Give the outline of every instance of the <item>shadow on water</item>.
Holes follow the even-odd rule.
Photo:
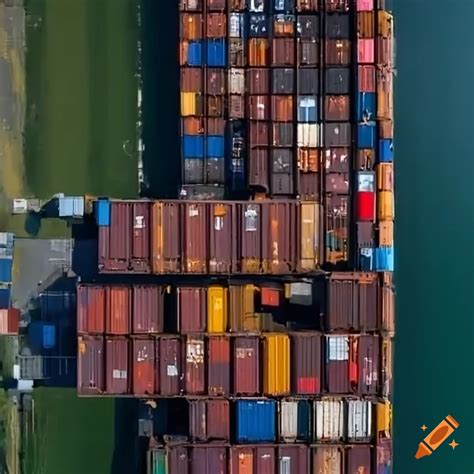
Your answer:
[[[179,80],[178,49],[174,46],[179,44],[178,2],[159,2],[155,0],[142,0],[142,40],[143,52],[142,56],[143,76],[143,138],[145,146],[143,161],[145,180],[146,184],[142,190],[143,197],[168,198],[173,198],[177,197],[178,188],[177,184],[180,180],[181,173],[178,116],[179,118]]]

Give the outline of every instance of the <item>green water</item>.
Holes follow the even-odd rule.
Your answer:
[[[394,9],[397,27],[396,133],[397,233],[397,314],[395,416],[395,474],[472,474],[474,470],[474,428],[473,363],[474,359],[473,267],[474,201],[472,195],[474,171],[474,128],[472,121],[474,102],[474,28],[470,19],[474,14],[474,1],[459,2],[440,0],[396,0]],[[420,428],[424,423],[431,430],[450,413],[461,425],[451,438],[460,444],[454,451],[446,442],[433,454],[420,460],[414,458],[417,445],[424,436]]]

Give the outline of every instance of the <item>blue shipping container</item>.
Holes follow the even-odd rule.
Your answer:
[[[311,406],[308,400],[298,400],[297,425],[297,434],[298,440],[305,441],[310,441],[311,427]]]
[[[220,158],[224,157],[224,136],[208,136],[206,142],[207,140],[207,149],[206,151],[207,157]]]
[[[242,191],[246,189],[244,158],[232,158],[230,165],[230,178],[231,184],[230,184],[232,192],[237,192]]]
[[[12,279],[12,270],[13,260],[10,258],[1,258],[0,261],[0,282],[7,283],[11,283]]]
[[[28,333],[29,341],[32,347],[37,350],[46,349],[50,349],[56,346],[56,327],[52,324],[47,323],[40,321],[34,321],[29,324],[28,329]]]
[[[392,162],[393,160],[393,140],[389,139],[381,139],[383,140],[379,140],[379,162]]]
[[[204,158],[204,138],[205,137],[201,136],[186,135],[182,137],[183,156],[186,158]]]
[[[357,147],[361,149],[366,148],[375,148],[376,144],[376,126],[375,122],[369,122],[362,124],[358,124],[358,140]]]
[[[187,62],[189,66],[203,66],[203,59],[202,55],[203,51],[202,42],[200,41],[192,41],[188,43],[188,53]]]
[[[358,264],[359,270],[366,272],[370,272],[374,270],[374,249],[372,248],[363,248],[359,249],[359,262]]]
[[[226,40],[222,38],[216,39],[208,40],[207,45],[207,65],[211,67],[225,67],[227,63],[227,47]]]
[[[286,11],[290,12],[295,8],[294,4],[295,4],[294,0],[274,0],[274,7],[275,11]]]
[[[0,309],[6,309],[10,307],[10,300],[11,292],[10,288],[1,288],[0,291]]]
[[[357,120],[361,122],[369,121],[374,119],[376,112],[376,93],[372,92],[358,92],[358,101],[357,105],[358,115]]]
[[[298,97],[298,122],[317,122],[318,118],[318,102],[316,97]]]
[[[272,400],[262,401],[256,401],[240,400],[236,402],[236,442],[241,443],[275,442],[276,438],[276,402]]]
[[[59,217],[83,217],[84,213],[84,197],[64,197],[59,199]]]
[[[108,199],[98,199],[94,204],[96,221],[98,226],[110,226],[110,203]]]
[[[386,247],[377,247],[375,255],[375,271],[381,271],[394,272],[394,249],[391,245]]]

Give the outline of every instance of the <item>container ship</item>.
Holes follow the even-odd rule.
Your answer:
[[[394,254],[393,95],[393,18],[380,0],[183,0],[179,3],[180,43],[176,47],[180,73],[180,128],[182,177],[174,199],[139,200],[95,199],[92,210],[97,234],[97,278],[77,285],[78,395],[84,397],[126,397],[144,399],[153,405],[155,421],[147,455],[148,474],[389,474],[392,470],[392,368],[395,325]]]

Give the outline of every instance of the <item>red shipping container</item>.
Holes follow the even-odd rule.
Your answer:
[[[114,261],[113,265],[124,269],[128,269],[131,250],[131,235],[130,231],[131,227],[131,214],[132,204],[129,202],[111,202],[110,211],[110,223],[109,246],[108,253],[110,259]]]
[[[179,332],[182,333],[205,332],[206,326],[206,292],[205,288],[189,288],[181,287],[177,289],[177,299]]]
[[[129,340],[119,337],[117,338],[106,338],[105,342],[106,360],[106,393],[116,395],[120,395],[129,393],[129,356],[128,352],[129,348]]]
[[[183,205],[184,225],[184,232],[183,241],[184,243],[183,254],[185,270],[188,273],[206,273],[207,247],[208,240],[206,206],[206,204],[200,203],[186,203]]]
[[[106,288],[103,286],[97,286],[79,285],[77,288],[77,332],[80,334],[84,333],[99,334],[104,332],[106,292]]]
[[[379,339],[377,336],[366,335],[362,335],[357,338],[358,377],[358,393],[366,395],[376,394],[378,388],[380,367],[379,360],[380,356]]]
[[[155,373],[156,369],[155,358],[155,343],[154,339],[132,339],[132,367],[133,371],[132,380],[132,392],[136,395],[150,395],[154,393],[155,389]]]
[[[268,193],[269,188],[268,177],[268,150],[264,148],[254,148],[250,150],[248,178],[248,185],[256,191],[259,192]]]
[[[189,454],[188,450],[186,446],[176,446],[170,445],[168,448],[167,465],[169,474],[189,474],[190,470],[189,462]]]
[[[209,446],[203,447],[199,447],[193,446],[191,450],[190,474],[227,474],[227,447],[213,447]]]
[[[230,435],[230,412],[228,400],[195,400],[189,402],[189,424],[191,440],[196,441],[205,442],[218,440],[221,441],[229,441]]]
[[[279,445],[278,450],[279,462],[280,466],[285,466],[284,470],[285,474],[296,474],[309,473],[309,454],[308,447],[303,445],[295,445],[291,446]]]
[[[179,395],[181,391],[182,366],[181,357],[181,340],[177,337],[162,337],[157,342],[157,361],[159,361],[159,378],[156,378],[156,391],[165,396],[170,396]]]
[[[371,65],[358,65],[358,74],[359,92],[376,92],[376,71],[375,66]]]
[[[163,332],[164,316],[164,288],[160,286],[132,286],[133,310],[132,314],[133,324],[133,334],[146,334],[159,333]]]
[[[105,354],[104,341],[102,337],[95,337],[79,336],[78,341],[77,379],[77,389],[79,394],[86,395],[99,395],[103,393],[105,389]]]
[[[354,446],[347,450],[347,474],[371,474],[371,448],[368,446]]]
[[[205,352],[204,345],[204,338],[202,337],[195,336],[186,338],[185,357],[185,393],[194,395],[203,394],[206,392],[205,381],[205,371],[204,356]]]
[[[219,336],[215,337],[209,337],[208,342],[208,394],[211,396],[221,396],[229,394],[230,390],[230,340],[225,336]]]
[[[128,335],[130,331],[131,288],[123,286],[110,286],[106,288],[106,309],[105,328],[107,334],[116,335]]]
[[[133,227],[131,261],[131,267],[132,271],[140,273],[150,273],[150,203],[146,202],[135,202],[132,206],[132,223]]]
[[[234,369],[233,384],[234,382],[233,392],[235,395],[252,396],[260,394],[260,341],[258,337],[236,337],[234,340]]]
[[[251,447],[233,446],[230,453],[231,458],[230,463],[230,470],[231,474],[274,474],[277,465],[276,458],[276,449],[272,446]]]
[[[280,306],[281,290],[276,288],[266,287],[261,287],[261,304],[264,306],[271,306],[276,307]]]
[[[209,203],[209,217],[210,221],[209,230],[209,243],[210,247],[209,252],[210,257],[209,264],[209,271],[212,273],[221,273],[228,274],[234,272],[234,263],[236,260],[237,246],[237,242],[235,238],[236,223],[235,206],[225,203]]]
[[[356,196],[357,210],[357,221],[369,221],[373,222],[375,219],[375,193],[367,191],[359,191]]]
[[[249,94],[268,94],[270,81],[269,77],[269,69],[263,68],[251,68],[246,71],[246,83],[248,88]]]
[[[240,257],[240,267],[239,269],[241,273],[261,273],[262,247],[262,236],[263,218],[261,205],[254,203],[247,204],[239,204],[239,226],[241,230],[240,235],[239,249]]]
[[[321,392],[321,381],[322,347],[320,334],[303,334],[296,334],[292,336],[292,354],[291,359],[292,369],[291,373],[292,375],[293,393],[304,395],[317,394]]]

